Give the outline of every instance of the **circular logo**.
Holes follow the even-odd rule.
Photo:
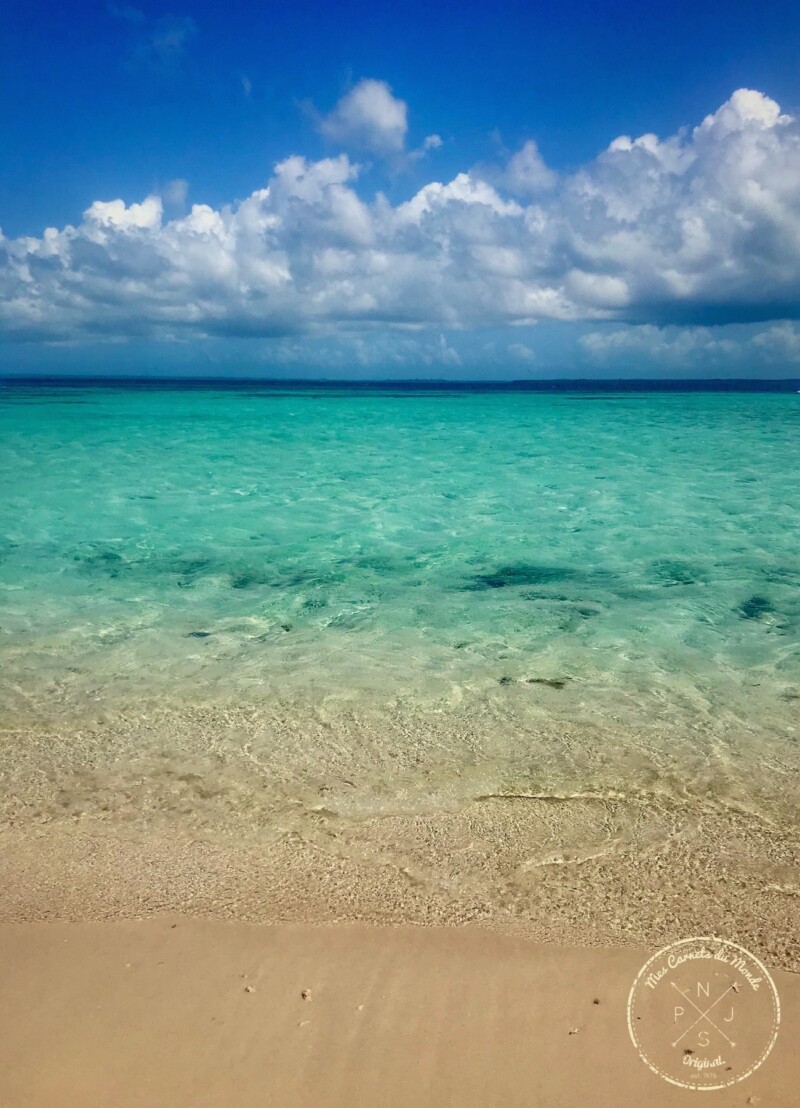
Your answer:
[[[776,986],[765,966],[751,953],[734,943],[714,937],[690,937],[659,950],[643,965],[629,993],[627,1016],[630,1036],[643,1061],[658,1075],[673,1084],[694,1090],[712,1090],[727,1087],[749,1076],[765,1061],[776,1040],[780,1018],[780,1004]]]

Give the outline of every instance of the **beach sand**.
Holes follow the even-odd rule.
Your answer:
[[[6,1108],[219,1108],[397,1106],[479,1108],[525,1106],[675,1106],[695,1103],[693,1092],[669,1084],[646,1068],[630,1041],[626,1024],[626,995],[648,952],[636,949],[583,949],[540,945],[474,928],[416,928],[272,926],[165,916],[136,922],[0,924],[0,1103]],[[713,1105],[796,1106],[800,1075],[796,1044],[800,1020],[800,977],[779,971],[774,975],[783,1006],[783,1029],[767,1062],[747,1080],[702,1098]]]
[[[705,1095],[711,1105],[797,1105],[800,1085],[800,977],[779,967],[794,963],[790,948],[798,927],[791,897],[761,901],[728,876],[713,884],[712,866],[684,904],[675,886],[681,867],[652,871],[653,896],[646,896],[643,873],[597,871],[588,860],[565,885],[544,884],[553,905],[524,920],[492,914],[479,897],[432,890],[391,866],[368,866],[323,854],[315,844],[237,847],[163,834],[114,834],[90,823],[5,831],[0,842],[0,865],[6,881],[0,918],[0,1104],[5,1108],[208,1108],[373,1106],[569,1106],[674,1105],[693,1103],[694,1092],[671,1085],[648,1070],[630,1041],[626,1020],[627,995],[641,966],[660,944],[710,930],[743,943],[765,959],[779,990],[783,1016],[776,1046],[762,1067],[744,1082]],[[674,897],[672,914],[660,915],[667,891]],[[388,926],[399,918],[428,926]],[[728,912],[738,887],[739,914]]]
[[[292,715],[276,741],[259,731],[260,715],[240,731],[241,712],[210,728],[200,711],[170,731],[158,716],[138,733],[109,727],[5,733],[4,822],[0,832],[0,1108],[192,1108],[416,1106],[545,1106],[554,1108],[692,1104],[697,1093],[671,1085],[648,1069],[629,1040],[626,1001],[637,972],[653,951],[688,936],[716,935],[752,950],[776,977],[783,1011],[777,1045],[760,1069],[744,1081],[705,1095],[713,1105],[798,1105],[800,1057],[794,1048],[800,1029],[800,834],[793,802],[796,762],[787,733],[785,761],[764,759],[764,776],[726,775],[681,772],[684,747],[630,742],[626,751],[667,751],[674,764],[639,774],[628,763],[587,777],[590,787],[556,789],[497,771],[483,746],[495,732],[478,727],[469,759],[439,776],[447,726],[413,728],[422,746],[366,728],[361,745],[335,726],[307,735]],[[559,725],[537,734],[537,751],[570,747],[590,761],[607,747],[591,732]],[[521,730],[512,736],[522,752],[531,737]],[[607,778],[628,773],[627,789]]]

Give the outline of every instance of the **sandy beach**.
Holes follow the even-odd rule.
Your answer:
[[[665,876],[656,856],[652,877],[662,874],[662,888],[649,900],[643,893],[644,874],[581,866],[566,885],[545,881],[540,894],[552,897],[550,908],[524,920],[495,913],[480,898],[429,890],[389,866],[368,868],[303,843],[244,848],[162,834],[113,834],[108,828],[60,825],[3,834],[0,858],[6,883],[0,925],[0,1103],[6,1108],[172,1108],[227,1105],[326,1106],[553,1106],[681,1105],[694,1094],[650,1072],[631,1042],[626,1021],[627,996],[644,961],[662,944],[693,934],[715,933],[740,941],[762,957],[775,979],[782,1008],[780,1035],[766,1062],[745,1081],[707,1095],[714,1105],[795,1105],[800,1066],[794,1046],[800,1025],[800,977],[779,967],[794,964],[795,917],[785,894],[730,910],[739,881],[729,872],[713,883],[713,848],[703,877],[695,872],[693,886],[675,887],[681,858]],[[674,898],[674,912],[660,915],[665,889]],[[764,1028],[745,1021],[743,1043]]]
[[[627,993],[648,952],[636,948],[595,950],[540,945],[476,929],[268,926],[165,916],[144,921],[0,925],[0,1102],[7,1108],[148,1108],[351,1106],[542,1106],[612,1108],[621,1105],[677,1106],[693,1102],[693,1092],[672,1086],[647,1070],[629,1039],[625,1018]],[[800,1019],[800,978],[778,971],[775,976],[783,1007],[784,1028],[770,1057],[752,1078],[706,1097],[714,1106],[756,1105],[795,1106],[800,1069],[795,1048]]]

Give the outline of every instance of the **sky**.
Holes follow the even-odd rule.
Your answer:
[[[0,373],[128,373],[359,378],[800,377],[800,11],[794,3],[616,2],[309,3],[53,3],[11,1],[0,29]]]

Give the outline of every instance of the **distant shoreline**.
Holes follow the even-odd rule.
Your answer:
[[[693,379],[560,378],[493,380],[401,379],[387,378],[339,380],[327,378],[233,377],[130,375],[83,375],[66,373],[57,375],[0,374],[0,389],[5,385],[54,386],[94,388],[128,388],[233,391],[255,387],[270,389],[287,388],[380,391],[387,389],[426,393],[445,392],[486,393],[497,392],[649,392],[679,393],[715,392],[794,393],[800,388],[800,378],[751,379],[725,378]]]

